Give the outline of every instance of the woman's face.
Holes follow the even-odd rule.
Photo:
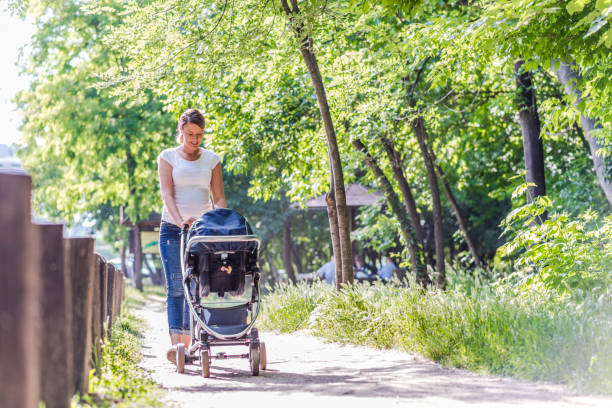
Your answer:
[[[202,143],[203,139],[203,134],[204,130],[196,124],[192,123],[187,123],[182,127],[181,132],[183,136],[183,142],[184,150],[188,153],[192,153],[197,151]]]

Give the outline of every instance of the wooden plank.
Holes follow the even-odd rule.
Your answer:
[[[105,325],[107,313],[106,311],[107,307],[107,289],[108,269],[108,265],[106,261],[100,271],[99,277],[100,283],[100,294],[101,298],[100,313],[100,318],[101,330],[102,338],[106,338]]]
[[[104,258],[95,252],[94,257],[94,275],[92,283],[93,289],[92,304],[92,314],[90,330],[91,330],[92,342],[92,357],[93,367],[98,374],[100,370],[101,346],[102,336],[101,314],[102,300],[100,277],[103,273],[106,262]]]
[[[114,323],[119,316],[120,312],[120,300],[121,292],[120,285],[122,274],[118,271],[117,271],[114,276],[114,286],[113,309],[113,313],[114,319],[113,321]]]
[[[63,408],[69,406],[72,395],[72,386],[71,382],[73,358],[72,354],[71,319],[70,278],[64,266],[63,239],[63,224],[49,224],[47,225],[38,225],[41,249],[40,276],[42,287],[40,299],[42,308],[42,314],[41,318],[44,342],[40,341],[41,349],[41,399],[45,404],[46,408]]]
[[[113,308],[114,300],[114,288],[115,274],[117,273],[116,268],[111,264],[107,264],[107,294],[106,319],[108,323],[108,327],[107,328],[110,333],[112,325],[114,321]]]
[[[89,375],[92,344],[91,329],[93,288],[94,268],[94,240],[90,238],[69,238],[64,240],[65,264],[69,271],[71,279],[73,355],[73,392],[83,394],[88,392]]]
[[[37,407],[40,397],[40,356],[38,345],[40,330],[40,306],[39,299],[40,291],[38,230],[31,225],[30,217],[31,178],[26,175],[0,173],[0,260],[0,365],[0,399],[3,408]]]

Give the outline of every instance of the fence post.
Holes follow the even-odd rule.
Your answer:
[[[43,336],[37,340],[41,347],[41,398],[47,408],[63,408],[69,406],[72,395],[72,386],[71,382],[73,358],[72,352],[73,346],[71,334],[71,315],[70,280],[69,271],[64,268],[63,237],[63,225],[59,224],[37,225],[40,236],[41,255],[40,264],[41,294],[42,328]]]
[[[105,262],[102,266],[100,270],[99,280],[100,282],[100,301],[101,299],[100,308],[100,322],[101,330],[100,332],[103,339],[106,338],[105,325],[107,313],[107,291],[108,269],[108,263]]]
[[[64,240],[65,256],[65,262],[70,274],[72,287],[71,293],[72,303],[72,325],[73,347],[73,392],[85,395],[88,391],[92,339],[91,334],[92,304],[93,291],[94,261],[93,256],[94,240],[90,238],[69,238]]]
[[[40,324],[40,307],[39,298],[40,292],[38,231],[31,225],[30,217],[31,178],[26,175],[0,173],[0,334],[0,396],[2,407],[8,408],[37,407],[40,397],[40,356],[38,347]]]
[[[108,264],[107,269],[107,297],[106,314],[106,318],[108,322],[108,331],[111,332],[111,328],[114,321],[113,311],[114,289],[114,285],[116,270],[113,264]]]
[[[122,274],[118,271],[117,270],[114,276],[113,303],[113,322],[115,322],[119,315],[120,311],[119,304],[120,306],[120,284],[121,276]]]
[[[92,339],[92,361],[97,373],[99,374],[100,365],[102,332],[101,329],[101,306],[102,302],[100,286],[100,276],[103,275],[103,269],[106,262],[104,258],[95,252],[94,257],[94,274],[92,284],[93,293],[91,305],[92,307],[92,315],[90,327]]]

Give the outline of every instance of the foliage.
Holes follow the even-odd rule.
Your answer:
[[[127,205],[126,213],[131,220],[140,220],[159,207],[155,157],[162,147],[171,145],[174,122],[163,109],[162,99],[149,90],[143,90],[137,99],[121,100],[107,90],[96,88],[100,70],[117,62],[119,57],[102,44],[101,39],[112,27],[122,24],[122,2],[107,0],[85,6],[78,1],[54,2],[41,1],[30,5],[37,31],[20,63],[25,74],[31,78],[30,89],[18,94],[16,100],[23,116],[22,128],[24,145],[18,153],[25,167],[33,177],[35,211],[40,215],[72,221],[80,214],[90,213],[94,219],[104,220],[92,214],[100,211],[117,215],[119,205]],[[116,218],[105,221],[118,223]]]
[[[582,391],[612,393],[612,323],[609,318],[612,311],[610,297],[594,298],[588,296],[580,309],[574,303],[562,302],[553,303],[535,294],[521,298],[516,297],[513,287],[504,285],[484,286],[471,292],[426,290],[411,282],[408,286],[384,285],[353,285],[340,292],[333,291],[331,287],[317,286],[311,288],[283,286],[267,296],[264,317],[267,327],[282,331],[290,331],[308,325],[311,333],[335,341],[416,352],[441,363],[474,370],[535,380],[564,383]],[[291,310],[312,311],[308,317],[301,313],[299,319],[286,319],[284,310],[288,304]],[[317,299],[313,310],[312,299]]]
[[[499,249],[499,256],[516,258],[517,274],[522,278],[525,292],[535,290],[547,295],[550,299],[569,297],[578,302],[586,296],[609,296],[612,283],[612,215],[601,217],[590,209],[573,219],[565,212],[551,212],[543,223],[539,224],[535,222],[544,212],[552,210],[552,201],[545,195],[532,202],[519,207],[510,212],[504,221],[505,231],[512,239]],[[516,189],[518,194],[523,189]]]
[[[276,280],[271,271],[272,266],[279,268],[283,263],[282,257],[283,247],[283,233],[284,223],[288,222],[291,228],[292,244],[300,256],[294,262],[299,262],[306,273],[315,270],[330,257],[327,230],[328,220],[326,214],[322,211],[308,211],[291,208],[284,191],[280,191],[281,199],[272,198],[267,200],[258,199],[249,194],[251,184],[258,184],[253,182],[253,176],[248,174],[237,174],[235,170],[224,173],[224,182],[228,208],[234,209],[246,217],[261,241],[261,248],[260,258],[265,281],[272,282]],[[224,165],[231,160],[224,156]]]
[[[311,285],[306,283],[299,283],[294,285],[287,283],[279,283],[267,289],[272,290],[265,298],[263,305],[263,313],[258,321],[259,326],[264,329],[268,329],[277,330],[281,332],[290,332],[305,329],[310,315],[320,300],[324,293],[328,292],[331,288],[327,283],[317,282]]]
[[[101,359],[101,372],[92,371],[90,378],[90,394],[81,397],[80,401],[73,401],[72,407],[132,407],[137,406],[158,407],[162,406],[158,399],[160,395],[160,390],[138,365],[142,357],[141,353],[143,322],[133,315],[130,309],[135,303],[145,302],[145,295],[127,286],[126,291],[126,301],[122,307],[122,312],[112,328],[112,337],[103,344]]]
[[[84,212],[116,216],[116,205],[130,200],[129,191],[135,191],[129,209],[142,215],[160,207],[153,158],[161,148],[171,145],[172,118],[188,107],[199,106],[206,112],[209,147],[223,156],[224,170],[248,177],[248,195],[254,199],[275,200],[267,206],[285,214],[289,201],[302,202],[326,190],[329,177],[325,139],[309,77],[299,55],[297,39],[288,32],[288,21],[276,3],[247,0],[223,2],[165,0],[117,2],[106,0],[89,4],[40,2],[29,11],[39,15],[39,30],[29,68],[45,87],[22,97],[27,145],[21,152],[29,169],[42,161],[44,168],[34,171],[39,207],[56,216]],[[523,168],[521,132],[516,120],[515,86],[511,63],[521,55],[533,69],[541,110],[549,195],[572,216],[589,208],[605,212],[605,201],[596,183],[580,131],[575,128],[576,112],[549,70],[551,61],[568,56],[575,58],[583,74],[584,110],[596,114],[607,132],[608,48],[601,40],[607,32],[607,2],[584,2],[584,8],[567,1],[564,7],[524,0],[518,3],[501,0],[477,4],[388,1],[381,5],[369,1],[327,2],[317,1],[300,2],[299,21],[310,38],[323,76],[336,129],[347,182],[377,185],[350,144],[351,138],[360,137],[395,185],[380,137],[390,137],[398,152],[427,228],[431,222],[431,198],[423,164],[409,121],[417,114],[423,117],[431,146],[462,209],[481,254],[489,260],[502,242],[499,225],[511,207],[510,197]],[[365,244],[383,251],[399,241],[395,215],[384,205],[376,217],[369,217],[357,235]],[[124,164],[126,144],[138,149],[132,182]],[[445,222],[446,242],[461,238],[449,209]],[[86,96],[70,99],[57,96],[69,86],[82,86]],[[103,131],[90,122],[93,115],[114,123]],[[279,234],[278,222],[266,218],[265,227],[272,234]],[[115,105],[126,114],[120,121]],[[91,106],[89,113],[79,114],[84,106]],[[130,141],[120,135],[135,135]]]
[[[578,85],[585,97],[578,110],[590,117],[598,118],[603,126],[599,138],[612,141],[610,130],[611,117],[609,108],[612,96],[612,66],[609,55],[612,44],[612,3],[608,0],[567,0],[559,1],[547,0],[543,1],[527,0],[512,1],[508,0],[498,0],[490,2],[483,2],[484,10],[478,21],[462,27],[485,54],[493,51],[502,55],[509,55],[526,60],[525,69],[554,67],[561,60],[570,63],[575,61],[583,75],[583,79]],[[566,108],[573,111],[569,103]]]

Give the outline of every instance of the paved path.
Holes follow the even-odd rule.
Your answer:
[[[200,368],[196,365],[187,365],[184,374],[177,374],[172,364],[166,361],[165,354],[169,343],[163,299],[150,302],[147,310],[138,310],[137,314],[145,320],[147,326],[142,367],[151,373],[153,379],[167,389],[164,406],[183,407],[271,407],[295,408],[305,406],[317,408],[363,407],[374,408],[403,406],[416,407],[551,407],[612,407],[612,398],[575,396],[558,386],[537,384],[490,376],[476,375],[464,370],[445,368],[437,364],[409,354],[395,351],[382,351],[360,346],[350,346],[328,343],[303,333],[279,335],[261,332],[260,337],[265,341],[268,352],[268,370],[255,377],[250,376],[248,359],[213,360],[210,379],[200,377]],[[240,352],[246,352],[245,346]]]

